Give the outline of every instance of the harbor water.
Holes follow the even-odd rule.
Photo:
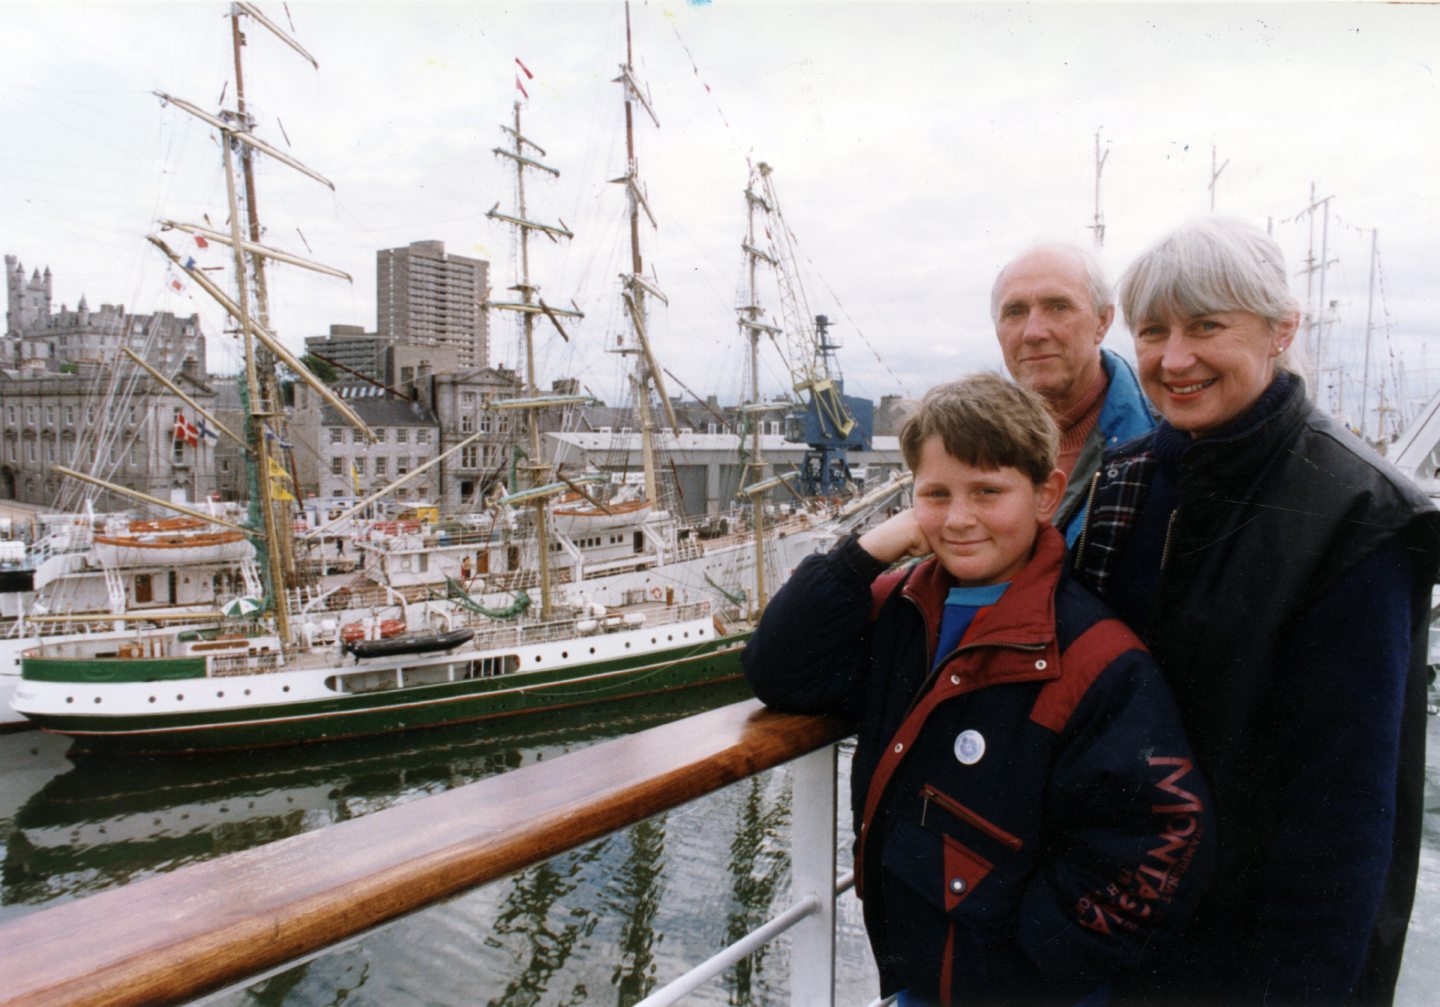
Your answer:
[[[228,990],[205,1001],[226,1007],[354,1005],[432,1006],[632,1004],[783,909],[789,901],[790,775],[779,768],[402,920],[242,989]],[[0,737],[0,921],[156,874],[409,801],[745,696],[738,688],[687,695],[665,710],[604,706],[500,724],[465,725],[385,738],[190,759],[67,759],[67,740],[30,731]],[[1429,720],[1425,840],[1419,889],[1397,1003],[1413,1007],[1430,1003],[1440,983],[1440,717]],[[788,943],[783,939],[687,998],[686,1004],[769,1005],[788,1001]],[[840,904],[836,1004],[868,1004],[876,992],[857,903],[847,894]],[[849,846],[842,765],[840,846]]]

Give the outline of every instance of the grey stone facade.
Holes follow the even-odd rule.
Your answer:
[[[177,396],[147,376],[139,376],[119,394],[105,394],[106,381],[88,367],[73,375],[0,371],[0,498],[45,506],[59,502],[60,479],[51,466],[62,465],[162,499],[203,500],[215,490],[215,439],[201,437],[195,445],[175,438],[177,411],[198,427],[199,416]],[[208,410],[216,397],[213,390],[182,372],[175,381]],[[134,508],[133,501],[97,490],[97,510]]]

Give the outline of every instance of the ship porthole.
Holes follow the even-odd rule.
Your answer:
[[[590,647],[588,652],[592,655],[596,654],[596,650],[594,647]]]
[[[542,655],[536,654],[534,659],[536,663],[540,663],[542,660]]]
[[[184,695],[182,694],[177,694],[176,697],[176,701],[183,701],[184,699]]]
[[[224,694],[223,690],[221,691],[217,691],[216,696],[218,698],[223,698]]]
[[[98,705],[102,701],[100,696],[96,696],[93,700],[94,703]]]
[[[562,659],[568,659],[568,651],[562,651]]]
[[[68,705],[69,704],[73,704],[75,698],[71,697],[67,697],[66,701]]]
[[[155,696],[150,696],[148,700],[151,704],[155,703],[157,700]]]
[[[290,686],[286,685],[282,687],[282,691],[286,693],[290,692],[291,690]]]
[[[248,696],[251,695],[251,691],[248,687],[244,691],[244,695]]]
[[[625,646],[628,650],[631,646],[631,642],[627,641],[626,640]]]

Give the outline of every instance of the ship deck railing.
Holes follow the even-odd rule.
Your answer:
[[[0,1007],[66,1007],[84,1004],[160,1007],[227,990],[238,990],[360,938],[381,939],[386,925],[786,763],[793,774],[790,905],[770,921],[650,994],[637,1007],[671,1005],[781,933],[789,935],[791,1007],[829,1007],[834,1001],[836,895],[850,883],[836,877],[836,746],[848,730],[836,719],[773,712],[750,700],[652,728],[320,829],[192,865],[0,924]]]

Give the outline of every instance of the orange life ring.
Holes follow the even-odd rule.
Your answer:
[[[658,601],[662,600],[663,596],[662,590],[657,587],[653,587],[650,592],[653,600]]]

